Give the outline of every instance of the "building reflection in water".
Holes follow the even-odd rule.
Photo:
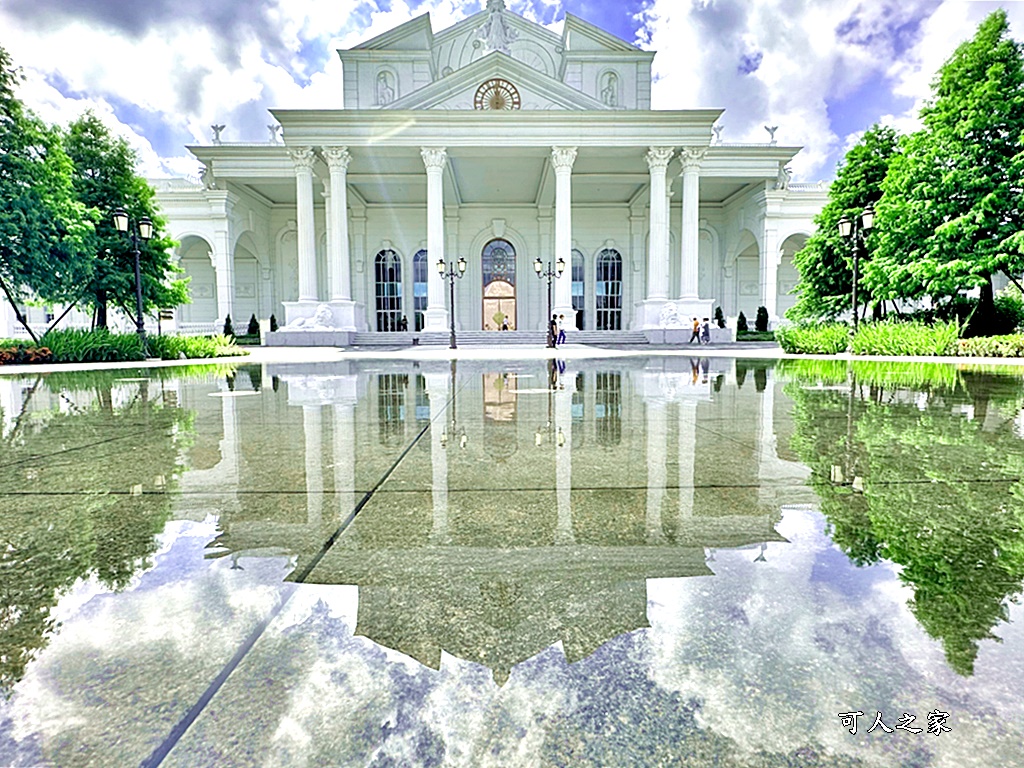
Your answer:
[[[783,498],[758,492],[765,463],[787,464],[766,454],[750,424],[772,425],[771,402],[754,391],[728,387],[713,396],[707,364],[695,379],[689,360],[655,360],[609,370],[605,362],[554,369],[526,362],[497,370],[463,360],[457,370],[445,363],[367,375],[355,367],[317,371],[274,369],[288,402],[282,419],[262,423],[263,429],[305,432],[300,455],[277,455],[282,479],[303,473],[308,504],[304,521],[268,526],[268,517],[225,510],[213,555],[287,551],[297,557],[299,573],[359,499],[401,455],[401,462],[309,576],[306,582],[359,585],[358,633],[437,668],[442,651],[489,666],[502,683],[513,666],[560,641],[568,661],[577,661],[620,633],[646,627],[646,579],[712,574],[706,552],[783,540],[774,530]],[[247,463],[246,425],[261,420],[242,418],[237,453]],[[730,360],[713,376],[732,375]],[[723,447],[740,461],[721,461]],[[402,452],[421,432],[416,450]]]

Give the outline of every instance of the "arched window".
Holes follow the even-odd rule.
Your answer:
[[[603,249],[598,256],[596,264],[596,329],[601,330],[621,330],[622,288],[622,258],[618,251],[611,249]]]
[[[421,249],[413,256],[413,269],[414,331],[423,331],[424,323],[424,313],[427,307],[428,299],[428,268],[427,253],[426,249]]]
[[[402,297],[401,262],[395,250],[386,249],[378,252],[375,258],[375,284],[377,331],[399,331],[402,314]]]
[[[595,384],[595,408],[596,440],[598,444],[605,446],[615,446],[620,444],[622,432],[621,405],[621,373],[597,373]]]
[[[576,313],[576,327],[579,331],[584,329],[585,289],[585,267],[583,253],[576,249],[572,249],[571,277],[572,305]]]

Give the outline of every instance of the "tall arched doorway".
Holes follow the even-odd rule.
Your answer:
[[[515,250],[511,243],[502,239],[495,239],[488,242],[483,248],[481,257],[483,288],[482,315],[482,327],[486,330],[502,330],[506,325],[509,330],[514,330],[517,326],[515,280],[516,266],[515,262],[516,256]]]

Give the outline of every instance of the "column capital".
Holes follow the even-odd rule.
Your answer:
[[[571,170],[577,155],[577,147],[557,147],[552,147],[552,155],[551,153],[552,163],[557,173],[559,171],[567,172]]]
[[[682,172],[693,171],[698,170],[701,163],[705,156],[707,151],[707,147],[684,147],[680,152],[680,159],[682,163]]]
[[[671,147],[657,147],[651,146],[645,156],[650,170],[653,171],[657,169],[664,170],[674,155],[675,150]]]
[[[351,160],[351,155],[346,146],[325,146],[320,149],[331,171],[339,170],[346,173]]]
[[[288,153],[295,167],[296,171],[307,171],[312,173],[313,166],[316,158],[313,148],[308,146],[289,149]]]
[[[433,170],[443,170],[446,164],[447,158],[447,152],[445,147],[421,147],[421,154],[423,161],[428,171]]]

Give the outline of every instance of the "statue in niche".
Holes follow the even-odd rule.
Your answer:
[[[601,93],[601,99],[604,104],[610,107],[616,107],[618,99],[618,75],[614,72],[608,72],[604,78],[604,84]]]
[[[377,101],[378,105],[383,106],[389,104],[395,100],[395,90],[391,73],[387,71],[380,71],[377,77]]]

